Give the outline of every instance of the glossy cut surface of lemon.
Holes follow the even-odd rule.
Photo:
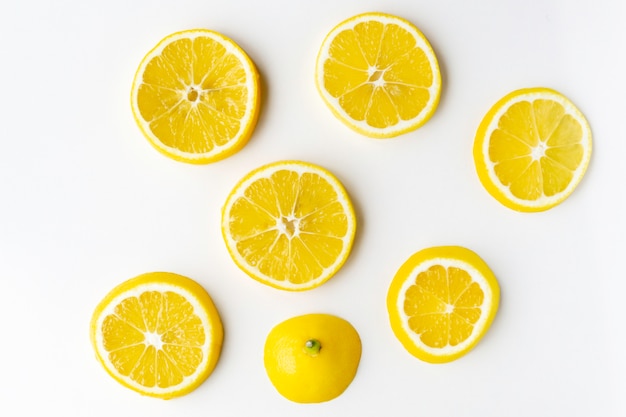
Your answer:
[[[523,212],[535,212],[547,210],[561,203],[574,191],[585,173],[590,160],[592,148],[592,137],[591,130],[584,116],[569,99],[558,92],[545,88],[531,88],[513,91],[498,101],[486,114],[477,131],[474,144],[474,158],[477,174],[483,186],[494,198],[506,207]]]
[[[90,337],[98,359],[107,372],[121,384],[144,395],[167,399],[187,394],[196,388],[210,375],[217,363],[221,350],[223,338],[223,328],[218,312],[209,295],[199,284],[187,277],[167,272],[153,272],[141,275],[122,283],[109,292],[97,306],[91,320]]]
[[[280,161],[265,165],[252,171],[239,181],[228,196],[222,211],[222,233],[228,250],[236,265],[255,280],[279,289],[294,291],[307,290],[317,287],[332,277],[346,261],[351,250],[356,230],[356,221],[352,204],[345,189],[336,177],[324,168],[303,161]]]
[[[433,363],[449,362],[458,359],[468,352],[478,343],[488,330],[496,314],[499,305],[500,291],[497,280],[485,262],[471,250],[457,246],[443,246],[425,249],[413,254],[398,270],[391,283],[387,296],[387,308],[392,329],[398,339],[409,353],[422,360]]]
[[[365,13],[350,18],[340,23],[328,33],[322,44],[317,57],[316,70],[316,85],[321,96],[334,115],[352,129],[366,136],[377,138],[390,138],[417,129],[432,116],[438,104],[441,90],[441,77],[437,58],[427,39],[418,28],[403,18],[383,13]]]
[[[172,159],[195,164],[203,164],[217,161],[236,153],[246,144],[254,129],[258,117],[260,101],[259,76],[254,64],[248,56],[234,41],[215,31],[204,29],[195,29],[174,33],[161,40],[142,60],[136,73],[131,90],[131,105],[136,122],[147,139],[159,151]]]

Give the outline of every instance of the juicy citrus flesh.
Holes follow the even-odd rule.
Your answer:
[[[465,248],[453,246],[428,248],[416,253],[407,260],[397,272],[390,286],[387,298],[387,305],[391,326],[396,336],[410,353],[422,360],[434,363],[450,362],[464,355],[475,346],[487,331],[496,313],[499,302],[499,286],[493,274],[483,260],[473,252]]]
[[[317,58],[316,79],[318,90],[326,103],[337,117],[354,130],[367,136],[379,138],[393,137],[418,128],[432,116],[438,104],[441,87],[441,78],[437,59],[427,39],[414,25],[399,17],[380,13],[365,13],[343,21],[328,34],[323,42]]]
[[[343,264],[349,255],[355,234],[356,222],[352,205],[344,188],[332,174],[319,166],[299,161],[280,161],[256,169],[243,178],[234,188],[224,205],[222,217],[222,233],[231,257],[242,270],[258,281],[277,288],[291,291],[312,289],[327,281]]]
[[[174,33],[165,38],[144,57],[136,73],[132,88],[131,101],[134,116],[143,133],[157,150],[170,157],[181,161],[200,164],[217,161],[235,153],[243,147],[251,135],[257,120],[259,107],[259,86],[257,69],[245,52],[230,39],[216,32],[203,29],[197,29]]]
[[[279,393],[289,400],[300,403],[317,403],[331,400],[342,394],[352,382],[356,374],[360,360],[362,347],[358,333],[350,323],[343,319],[329,314],[309,314],[289,319],[275,326],[268,334],[264,349],[264,363],[269,379]],[[308,341],[315,341],[319,344],[313,353],[307,346]]]
[[[482,184],[500,203],[515,210],[529,212],[546,210],[560,203],[570,195],[583,177],[589,162],[592,147],[591,130],[583,115],[570,100],[554,90],[543,88],[532,88],[514,91],[496,103],[482,121],[477,132],[474,147],[474,157],[477,171]]]
[[[210,375],[216,364],[220,354],[223,336],[223,330],[218,313],[210,297],[200,285],[188,278],[170,273],[158,272],[141,275],[121,284],[110,292],[95,309],[91,324],[91,340],[99,360],[110,375],[123,385],[145,395],[167,399],[185,394],[196,388]]]

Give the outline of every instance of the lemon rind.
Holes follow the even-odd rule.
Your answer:
[[[319,93],[336,118],[355,131],[369,137],[381,139],[395,137],[415,130],[422,126],[432,117],[439,103],[442,82],[438,60],[432,47],[423,33],[414,25],[408,21],[399,17],[383,13],[374,12],[360,14],[345,20],[338,24],[328,33],[323,41],[317,56],[315,75],[316,86]],[[401,120],[395,125],[384,128],[377,128],[370,125],[365,121],[356,120],[346,113],[340,105],[339,100],[328,93],[324,86],[324,63],[329,57],[328,52],[331,42],[337,34],[345,30],[349,30],[359,23],[371,20],[375,20],[385,24],[394,23],[413,35],[416,41],[416,46],[422,49],[429,60],[433,74],[433,84],[428,88],[431,98],[425,108],[414,118],[407,120]]]
[[[249,173],[237,183],[227,198],[222,210],[222,222],[221,226],[223,238],[230,256],[238,267],[250,277],[262,283],[278,289],[290,291],[303,291],[318,287],[335,275],[349,257],[352,247],[356,230],[356,218],[351,201],[344,187],[334,175],[322,167],[302,161],[289,160],[271,163],[257,168]],[[299,174],[314,173],[325,179],[337,193],[338,199],[345,211],[348,222],[343,249],[333,264],[323,269],[323,273],[317,278],[302,284],[295,284],[285,280],[278,280],[264,274],[257,268],[249,264],[239,253],[236,247],[237,243],[228,232],[230,220],[228,214],[232,206],[237,199],[243,196],[243,192],[254,182],[262,178],[269,177],[273,173],[282,169],[290,170]]]
[[[590,161],[592,150],[592,136],[590,127],[588,122],[580,110],[568,98],[556,91],[548,88],[539,87],[515,90],[505,96],[495,103],[485,116],[477,130],[474,148],[474,157],[479,178],[483,185],[492,196],[503,205],[512,209],[525,212],[533,212],[544,211],[561,203],[571,195],[582,179]],[[496,128],[501,117],[513,104],[524,101],[531,102],[538,99],[547,99],[552,100],[562,105],[566,114],[575,118],[581,125],[583,135],[580,142],[584,149],[583,159],[573,174],[572,180],[564,190],[552,196],[543,195],[535,200],[520,199],[512,194],[508,186],[503,185],[495,172],[495,164],[489,160],[489,139]]]
[[[260,85],[259,74],[254,63],[242,48],[231,39],[215,31],[207,29],[192,29],[172,33],[164,38],[144,56],[135,74],[131,89],[131,105],[133,116],[141,131],[152,146],[164,155],[179,161],[195,164],[205,164],[218,161],[232,155],[242,149],[252,135],[258,119],[260,106]],[[240,119],[240,128],[237,134],[224,144],[220,145],[216,143],[211,151],[203,153],[184,152],[172,147],[166,146],[152,131],[148,122],[141,117],[141,113],[137,105],[137,96],[139,87],[142,83],[139,78],[150,61],[161,53],[165,47],[175,41],[182,39],[193,39],[198,37],[208,37],[219,43],[240,62],[246,74],[246,86],[248,93],[245,115]]]

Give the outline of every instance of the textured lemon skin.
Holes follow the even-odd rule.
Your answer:
[[[285,160],[267,164],[253,170],[243,177],[230,192],[222,209],[222,215],[221,232],[229,254],[239,269],[241,270],[256,281],[277,289],[293,292],[298,292],[310,290],[318,287],[326,282],[338,272],[347,260],[351,251],[356,234],[357,222],[353,206],[347,192],[343,186],[331,172],[319,166],[310,163],[297,160]],[[290,166],[296,166],[310,170],[312,172],[320,172],[333,179],[335,188],[340,197],[347,203],[346,208],[346,216],[348,217],[349,229],[348,239],[344,241],[345,247],[343,254],[333,268],[325,273],[322,277],[306,284],[301,284],[297,286],[289,286],[281,285],[281,282],[267,277],[258,273],[247,264],[241,260],[234,246],[230,242],[230,234],[228,231],[228,221],[229,213],[228,208],[243,184],[259,173],[271,169],[284,167],[288,170]]]
[[[487,136],[487,131],[496,116],[511,100],[524,95],[530,95],[543,93],[555,96],[570,104],[577,115],[577,120],[582,123],[582,127],[584,131],[591,132],[590,126],[582,113],[575,107],[573,103],[557,91],[549,88],[541,87],[533,87],[516,90],[509,93],[496,102],[485,115],[478,128],[475,137],[473,149],[473,155],[477,174],[481,183],[491,196],[503,205],[511,209],[521,212],[538,212],[545,211],[559,204],[569,197],[581,180],[584,175],[582,175],[569,187],[569,192],[561,195],[558,199],[554,199],[548,204],[537,206],[522,204],[509,198],[494,182],[489,175],[486,160],[489,156],[484,154],[483,149],[486,141],[490,140]],[[582,168],[583,174],[586,170],[590,160],[592,148],[591,135],[586,145],[588,149],[586,156],[582,163]]]
[[[438,106],[440,100],[442,79],[438,62],[434,51],[428,40],[418,28],[407,20],[394,15],[378,12],[368,12],[354,16],[343,21],[338,24],[327,34],[317,55],[315,75],[315,82],[318,92],[327,106],[335,117],[355,132],[374,139],[387,139],[399,136],[416,130],[427,122],[435,112]],[[367,17],[375,18],[391,19],[404,24],[412,28],[425,44],[426,52],[435,60],[432,62],[433,68],[433,85],[438,85],[429,110],[411,124],[401,129],[396,128],[378,129],[371,127],[367,129],[364,128],[350,118],[341,113],[334,103],[328,98],[322,80],[322,75],[320,69],[324,64],[320,62],[324,48],[332,36],[336,35],[337,31],[343,27],[349,26],[353,22]]]
[[[259,117],[261,103],[260,76],[254,63],[242,48],[237,45],[234,41],[218,32],[206,29],[192,29],[175,32],[165,37],[144,56],[135,74],[132,85],[130,99],[133,116],[143,135],[154,148],[163,155],[177,161],[199,165],[208,164],[222,160],[240,151],[248,142],[253,132]],[[247,67],[247,73],[251,78],[253,88],[248,92],[252,97],[251,115],[240,136],[232,140],[228,147],[214,153],[202,154],[193,154],[176,152],[163,145],[145,125],[137,104],[137,93],[143,71],[148,61],[153,58],[153,53],[174,39],[196,34],[207,35],[219,39],[225,44],[236,50],[240,53],[243,60],[242,64]]]
[[[467,354],[482,338],[489,328],[498,311],[500,296],[500,288],[495,276],[488,266],[477,254],[470,250],[459,246],[441,246],[424,249],[413,254],[399,269],[393,279],[388,291],[386,303],[391,327],[394,334],[408,352],[419,359],[431,363],[444,363],[453,361]],[[451,354],[444,354],[438,355],[424,350],[413,342],[403,327],[402,320],[397,307],[398,298],[405,296],[399,292],[407,279],[416,279],[411,274],[419,264],[437,258],[461,260],[473,266],[485,279],[492,293],[492,308],[488,311],[483,331],[464,350]]]
[[[299,403],[317,403],[329,401],[341,395],[352,382],[356,374],[361,355],[361,341],[357,332],[351,324],[345,320],[329,314],[307,314],[289,319],[275,326],[268,334],[264,349],[264,364],[269,379],[279,393],[289,400]],[[319,341],[321,345],[318,355],[312,356],[304,350],[305,342],[312,339]]]
[[[204,382],[214,370],[220,356],[224,336],[223,327],[219,314],[211,298],[204,288],[192,279],[171,272],[149,272],[130,279],[113,288],[100,302],[95,309],[90,324],[90,339],[97,359],[110,376],[124,386],[143,395],[167,400],[188,394]],[[184,289],[195,296],[197,300],[204,309],[211,323],[210,332],[207,336],[211,341],[209,358],[204,367],[197,375],[194,381],[180,389],[161,394],[139,389],[135,386],[130,385],[110,370],[97,346],[96,337],[98,320],[102,313],[112,301],[120,295],[146,284],[163,284]]]

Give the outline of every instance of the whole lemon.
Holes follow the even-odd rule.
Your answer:
[[[343,393],[355,377],[361,356],[361,340],[355,328],[344,319],[328,314],[309,314],[291,318],[275,326],[267,336],[264,351],[264,363],[269,379],[280,394],[292,401],[300,403],[317,403],[331,400]]]

